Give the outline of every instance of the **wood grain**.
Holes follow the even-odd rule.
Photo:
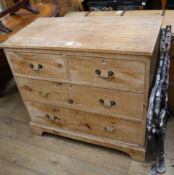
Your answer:
[[[123,12],[124,11],[90,11],[92,12],[88,13],[87,17],[88,15],[88,17],[95,16],[121,16]]]
[[[174,26],[174,20],[173,22],[174,15],[174,11],[172,10],[166,10],[165,13],[164,19],[162,25],[162,27],[165,27],[166,25],[170,25]],[[172,33],[174,36],[174,27],[172,27]]]
[[[170,69],[170,75],[169,73],[170,77],[169,75],[170,81],[170,82],[174,82],[174,41],[172,41],[171,46],[171,56]]]
[[[13,52],[7,52],[6,55],[8,57],[10,65],[12,69],[15,74],[30,76],[41,78],[53,78],[56,80],[67,80],[67,76],[65,64],[65,56],[61,55],[40,54],[27,53]]]
[[[78,12],[80,11],[72,11],[74,12],[71,11],[67,13],[66,13],[64,17],[78,17],[76,16],[81,17],[85,17],[89,12],[84,11]]]
[[[0,158],[0,174],[3,175],[13,175],[11,174],[16,175],[24,175],[22,174],[29,175],[40,175],[36,172],[23,167],[17,165],[13,162],[10,162],[6,160],[4,160]]]
[[[89,87],[61,83],[55,82],[46,81],[15,77],[20,91],[23,98],[26,100],[34,101],[42,103],[55,105],[60,104],[58,105],[64,106],[75,109],[85,111],[101,114],[108,116],[117,117],[138,121],[142,121],[143,103],[144,98],[142,94],[138,94],[134,93],[119,91]],[[111,100],[115,102],[115,105],[111,106],[108,106],[105,104],[108,100],[110,105]],[[104,104],[101,104],[100,99],[104,99]],[[125,100],[129,98],[129,101]]]
[[[168,90],[169,96],[169,104],[170,110],[174,112],[174,85],[172,82],[169,86],[169,92]]]
[[[104,16],[144,16],[148,15],[149,17],[149,15],[162,16],[163,14],[163,10],[130,10],[126,11],[84,11],[86,12],[82,11],[81,12],[79,11],[71,11],[66,14],[65,17],[72,17],[79,16],[84,17],[99,16],[99,17]]]
[[[124,120],[105,117],[101,115],[97,115],[89,113],[86,113],[75,110],[71,110],[69,109],[56,106],[46,105],[35,103],[25,102],[26,105],[28,110],[31,115],[31,123],[38,124],[44,127],[52,127],[56,129],[62,130],[73,131],[80,135],[81,133],[85,133],[91,135],[91,137],[96,136],[103,137],[103,141],[106,139],[110,139],[119,141],[123,141],[143,146],[144,145],[144,141],[142,137],[143,133],[143,131],[139,132],[136,131],[138,130],[140,131],[143,124],[128,121],[124,121]],[[125,129],[127,125],[130,128]]]
[[[154,16],[150,22],[147,16],[140,19],[136,17],[118,17],[113,17],[68,18],[60,19],[40,19],[30,25],[4,44],[5,50],[19,89],[31,118],[30,126],[34,134],[41,135],[46,132],[103,146],[120,150],[125,152],[131,156],[134,160],[144,161],[146,150],[145,140],[147,104],[148,94],[154,70],[157,57],[157,51],[159,44],[158,36],[162,17]],[[32,32],[31,36],[26,43],[24,36]],[[108,28],[111,32],[108,35]],[[146,30],[141,29],[146,26]],[[138,37],[135,37],[135,31]],[[154,27],[152,28],[152,21]]]
[[[150,15],[157,16],[162,16],[163,12],[163,10],[128,10],[127,12],[126,10],[123,16],[132,16],[130,17],[135,16],[147,16],[145,15],[152,16]]]
[[[14,36],[10,38],[7,42],[3,43],[2,47],[21,48],[32,48],[65,50],[101,52],[110,53],[125,53],[143,55],[152,55],[159,32],[160,26],[162,22],[162,17],[156,16],[151,16],[149,21],[149,16],[143,16],[141,17],[132,17],[131,19],[128,17],[100,17],[100,21],[98,17],[82,18],[52,18],[38,19],[33,23],[29,25],[23,30]],[[141,42],[144,41],[144,44]]]
[[[80,142],[73,140],[51,135],[45,135],[41,137],[32,134],[28,125],[29,117],[17,90],[14,86],[14,83],[10,83],[10,86],[8,90],[9,94],[0,100],[1,113],[0,114],[0,140],[1,144],[0,159],[0,174],[5,175],[24,175],[22,174],[31,175],[50,175],[50,171],[54,175],[60,174],[67,175],[74,173],[77,175],[85,174],[104,175],[108,174],[115,175],[135,175],[137,172],[141,175],[145,175],[149,172],[150,162],[142,163],[137,162],[131,159],[125,154],[118,151]],[[174,143],[173,135],[174,131],[174,120],[168,123],[165,140],[166,160],[167,171],[165,175],[173,175],[174,149],[173,145]],[[59,161],[59,165],[54,164],[57,158]],[[55,158],[50,159],[49,154]],[[71,167],[74,166],[77,172]],[[74,165],[74,161],[78,163]],[[43,150],[41,154],[40,150]],[[61,168],[58,166],[61,165]]]
[[[12,94],[12,95],[7,98],[0,101],[0,105],[6,104],[6,101],[10,101],[9,106],[4,108],[7,109],[7,108],[10,110],[2,110],[2,113],[0,115],[0,129],[1,127],[0,137],[7,138],[11,138],[10,143],[12,149],[14,145],[13,140],[17,140],[21,142],[25,143],[29,145],[33,145],[35,148],[40,149],[46,150],[49,152],[53,152],[54,154],[63,155],[68,159],[73,157],[83,163],[87,162],[94,165],[94,169],[96,167],[100,168],[101,167],[105,169],[110,169],[113,173],[117,173],[126,174],[131,160],[127,155],[115,150],[107,149],[102,147],[96,146],[89,144],[87,144],[73,140],[51,135],[45,135],[42,137],[38,137],[37,135],[33,135],[28,125],[28,120],[29,120],[27,112],[16,89]],[[25,165],[21,162],[19,166],[19,161],[10,163],[14,165],[20,170],[20,165],[25,169]],[[11,161],[11,158],[6,156],[7,161],[6,166],[10,169],[8,166],[8,162]],[[12,115],[11,111],[14,107],[18,110]],[[28,153],[24,154],[23,153],[23,157],[28,157]],[[51,168],[48,162],[47,169],[48,170]],[[38,170],[40,166],[35,165],[35,168]],[[36,155],[36,159],[39,159],[37,153]],[[15,171],[15,168],[12,166],[11,168]],[[34,170],[31,166],[29,170]],[[5,157],[0,156],[1,159]],[[108,159],[104,159],[105,156]],[[80,149],[80,154],[78,153]],[[43,159],[39,161],[44,161]],[[44,154],[41,156],[45,156]],[[2,170],[6,168],[4,167]],[[20,146],[19,149],[20,151]],[[19,174],[14,174],[17,175]]]
[[[100,84],[100,86],[108,88],[112,88],[121,90],[125,90],[137,92],[142,92],[144,91],[145,71],[145,64],[144,60],[140,61],[136,61],[132,60],[128,61],[125,55],[125,60],[115,59],[106,59],[106,57],[92,58],[88,57],[84,57],[70,56],[72,57],[68,57],[68,62],[70,74],[71,81],[74,82],[87,82],[91,84]],[[108,75],[108,71],[112,71],[114,75],[110,78],[102,78],[102,76],[106,76]],[[101,75],[101,76],[97,75],[95,71],[100,69]],[[128,58],[129,60],[129,56],[127,56]]]

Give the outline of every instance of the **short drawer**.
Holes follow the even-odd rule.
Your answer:
[[[109,138],[115,140],[127,142],[134,144],[142,145],[144,141],[144,137],[145,133],[144,126],[143,124],[114,118],[107,117],[100,115],[91,114],[91,113],[82,112],[75,110],[64,108],[56,106],[40,104],[41,103],[26,102],[26,105],[31,117],[31,122],[32,122],[51,127],[55,127],[60,128],[66,130],[89,134],[102,137]]]
[[[111,90],[102,88],[91,87],[76,85],[62,83],[47,81],[39,80],[35,80],[17,77],[16,80],[21,93],[24,99],[27,100],[46,103],[54,105],[60,104],[59,105],[64,106],[85,111],[107,115],[114,117],[122,117],[130,119],[142,120],[143,106],[143,95],[134,93],[115,90]]]
[[[101,87],[116,89],[123,90],[138,92],[143,92],[144,88],[145,69],[145,65],[144,61],[123,60],[119,59],[111,59],[97,58],[85,57],[69,56],[68,59],[68,63],[70,71],[70,75],[72,82],[78,82],[86,84],[93,85]]]
[[[66,80],[67,78],[64,56],[62,55],[43,54],[31,53],[26,53],[12,52],[8,52],[6,53],[12,69],[14,73],[15,74],[24,76],[28,76],[34,78],[44,78],[60,80]]]
[[[170,69],[170,74],[169,79],[170,77],[170,82],[174,82],[174,41],[172,41],[171,48],[171,56]]]

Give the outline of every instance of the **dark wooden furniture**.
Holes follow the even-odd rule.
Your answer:
[[[19,9],[23,8],[33,13],[38,14],[39,12],[40,11],[32,7],[29,0],[12,0],[14,1],[14,5],[11,6],[5,9],[0,12],[0,18],[8,14],[14,15],[16,11],[17,12]],[[7,33],[13,31],[10,29],[0,21],[0,31],[3,32]]]
[[[20,9],[20,10],[16,12],[16,15],[12,15],[8,14],[1,18],[2,23],[12,29],[12,32],[4,33],[5,34],[0,34],[0,44],[16,33],[30,23],[36,19],[40,17],[49,17],[56,16],[58,15],[58,11],[57,7],[53,4],[49,3],[37,3],[31,5],[41,13],[37,14],[33,14],[29,11],[27,11],[24,9]],[[9,67],[4,53],[0,45],[0,96],[2,96],[6,87],[7,83],[12,76],[11,71]]]
[[[7,84],[8,80],[12,77],[12,74],[7,61],[4,53],[2,49],[0,51],[0,97],[2,96],[4,91],[5,91]]]

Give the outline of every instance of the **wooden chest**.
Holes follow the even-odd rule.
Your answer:
[[[75,18],[45,18],[37,20],[11,38],[2,45],[4,48],[20,92],[31,118],[30,126],[33,132],[40,135],[44,132],[51,133],[71,138],[120,150],[128,153],[134,159],[143,161],[145,157],[146,147],[146,119],[148,96],[152,81],[156,62],[159,43],[159,34],[162,18],[157,16],[147,17],[107,17],[95,18],[97,17],[85,18],[81,17]]]

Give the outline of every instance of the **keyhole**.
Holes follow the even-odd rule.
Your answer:
[[[105,60],[102,60],[102,64],[106,64]]]

